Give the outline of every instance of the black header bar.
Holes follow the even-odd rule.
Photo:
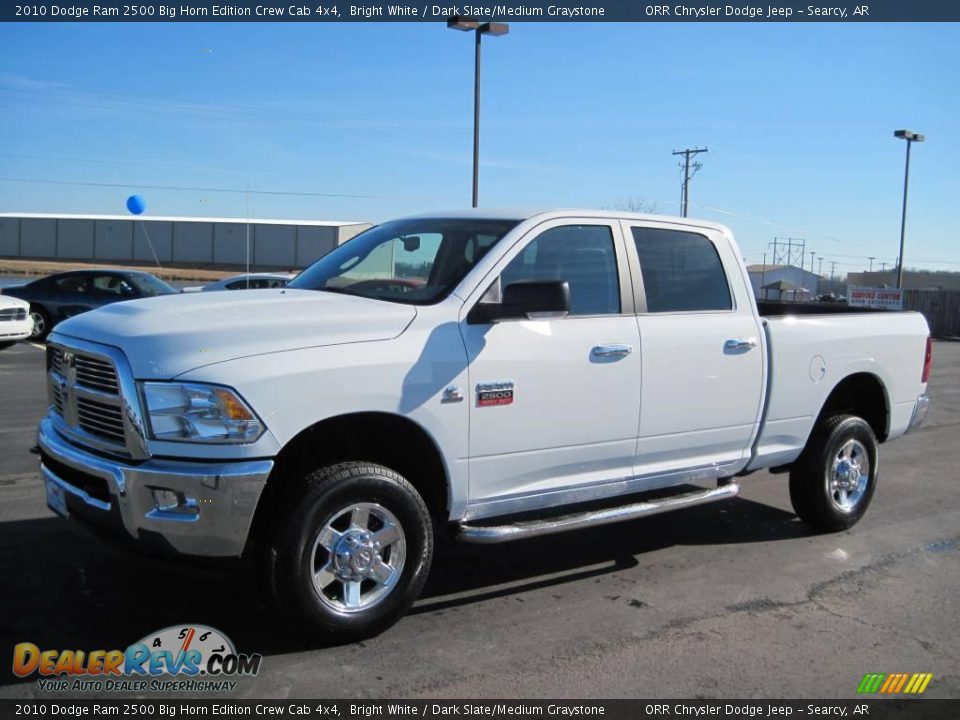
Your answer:
[[[233,717],[283,717],[331,720],[396,720],[400,718],[478,720],[536,718],[547,720],[680,720],[806,719],[845,718],[855,720],[955,720],[960,714],[960,700],[884,699],[868,696],[854,700],[722,700],[494,700],[235,700],[212,697],[205,699],[119,699],[109,696],[105,699],[82,699],[52,698],[21,700],[0,699],[0,718],[36,717],[69,719],[135,715],[141,718]]]
[[[126,0],[64,0],[60,2],[17,2],[0,4],[0,21],[58,22],[444,22],[452,15],[463,15],[486,21],[527,22],[942,22],[960,22],[960,3],[949,0],[864,0],[857,2],[842,0],[804,0],[768,2],[737,0],[688,0],[684,2],[631,0],[549,0],[475,2],[454,5],[449,2],[355,0],[348,2],[333,0],[247,0],[243,1],[185,0]]]

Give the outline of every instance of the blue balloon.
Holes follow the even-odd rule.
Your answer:
[[[136,195],[132,195],[127,198],[126,206],[130,213],[137,215],[142,214],[146,207],[145,201],[142,196]]]

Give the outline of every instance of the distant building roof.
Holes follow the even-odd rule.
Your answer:
[[[103,220],[124,221],[136,220],[178,222],[203,222],[210,223],[261,224],[337,227],[355,225],[370,225],[364,221],[301,220],[295,219],[231,218],[220,217],[170,216],[99,214],[22,213],[0,213],[0,218],[49,219]]]
[[[806,275],[810,275],[818,277],[822,277],[810,270],[791,265],[757,264],[752,264],[747,266],[748,273],[752,273],[756,274],[775,271],[778,270],[795,270],[803,273]]]

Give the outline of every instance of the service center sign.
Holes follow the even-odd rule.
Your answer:
[[[893,310],[902,310],[903,291],[899,289],[873,288],[857,286],[848,286],[848,305],[852,307],[858,307]]]

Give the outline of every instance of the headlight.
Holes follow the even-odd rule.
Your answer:
[[[237,393],[226,387],[199,384],[146,382],[141,384],[151,439],[157,440],[214,443],[248,443],[257,440],[265,429],[261,421]]]

